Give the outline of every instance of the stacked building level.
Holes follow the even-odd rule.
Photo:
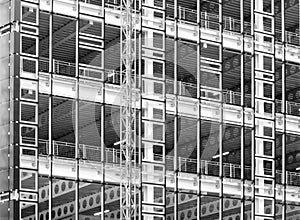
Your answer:
[[[66,220],[218,220],[300,220],[300,63],[299,0],[15,0],[0,0],[0,219],[45,220],[49,219]]]

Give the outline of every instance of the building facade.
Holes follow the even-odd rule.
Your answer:
[[[130,24],[125,23],[126,14],[121,0],[0,0],[0,127],[0,219],[44,220],[49,219],[80,220],[109,219],[125,219],[123,210],[126,205],[126,192],[130,194],[132,208],[131,219],[150,220],[179,220],[206,219],[245,220],[300,219],[300,71],[299,0],[145,0],[132,2]],[[131,72],[131,94],[123,92],[125,72]],[[131,146],[130,169],[126,168],[122,146]],[[128,119],[124,106],[130,106],[130,124],[122,123]],[[129,40],[123,28],[132,30]],[[126,53],[126,46],[129,41],[133,44]],[[128,192],[124,187],[129,181],[131,185]],[[125,60],[130,61],[130,65],[124,66]]]

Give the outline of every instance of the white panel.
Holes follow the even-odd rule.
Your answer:
[[[197,100],[191,98],[183,97],[178,97],[178,114],[187,116],[196,115],[197,117],[198,111],[198,106],[199,104]]]
[[[40,93],[51,94],[51,90],[50,75],[48,74],[44,74],[40,73],[39,76],[39,91]]]
[[[157,184],[164,185],[165,169],[165,165],[158,164],[148,163],[143,162],[142,167],[142,178],[143,184],[146,183]]]
[[[78,14],[77,9],[77,1],[63,0],[53,0],[53,12],[60,14],[67,15],[74,17]]]
[[[53,75],[53,80],[52,84],[53,88],[53,95],[63,96],[64,97],[75,98],[76,96],[76,79],[75,79],[71,77],[65,77],[61,76]]]
[[[50,12],[51,10],[51,5],[49,0],[40,0],[40,9],[43,10]]]
[[[80,2],[80,12],[86,14],[98,17],[103,17],[104,15],[103,10],[105,9],[102,7],[97,5],[89,4],[85,2]]]
[[[103,84],[99,82],[92,81],[86,80],[80,80],[79,83],[79,98],[83,100],[86,100],[96,102],[103,102]]]

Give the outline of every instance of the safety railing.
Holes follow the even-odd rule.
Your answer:
[[[203,11],[202,13],[201,11],[201,26],[202,28],[213,29],[219,30],[219,25],[217,24],[219,21],[219,16],[215,14]],[[240,20],[227,16],[223,16],[223,26],[224,30],[236,32],[240,32],[241,28],[241,25]],[[194,24],[197,20],[197,12],[198,11],[187,8],[181,7],[178,7],[178,12],[179,20],[186,20],[190,22],[194,22]],[[299,34],[293,32],[285,31],[286,40],[287,44],[300,45],[300,38]],[[247,35],[251,33],[251,23],[249,22],[244,21],[244,31]],[[276,35],[276,39],[281,40],[281,30],[276,29],[278,30],[275,30]],[[168,4],[168,10],[173,10],[174,12],[174,5]]]
[[[94,146],[82,144],[79,144],[78,149],[78,155],[82,160],[86,160],[98,162],[101,161],[101,147]],[[108,158],[108,156],[105,157]]]
[[[44,155],[49,154],[49,141],[47,140],[39,139],[38,144],[39,154],[40,154]]]
[[[62,61],[57,60],[53,60],[53,67],[54,73],[57,73],[69,76],[75,76],[76,74],[76,65],[74,63],[70,63]]]
[[[87,78],[89,78],[97,80],[103,80],[103,71],[92,67],[79,67],[79,76]]]
[[[110,7],[114,5],[118,7],[120,7],[120,4],[121,0],[105,0],[104,4],[105,2],[105,6],[109,6]]]
[[[293,115],[300,116],[300,103],[293,102],[289,101],[286,101],[286,113],[290,115]],[[275,102],[276,108],[276,112],[282,112],[282,107],[283,109],[282,102],[281,100],[276,100]]]
[[[121,76],[120,75],[120,71],[108,69],[103,70],[96,70],[92,68],[84,68],[84,71],[90,73],[92,72],[98,76],[92,77],[90,74],[88,78],[96,78],[98,80],[102,80],[106,83],[120,85]],[[194,83],[190,83],[179,81],[177,82],[178,90],[178,95],[186,96],[194,98],[198,97],[197,96],[197,85]],[[241,93],[229,90],[222,90],[223,98],[223,102],[227,104],[241,105]],[[70,72],[75,74],[75,64],[54,60],[56,68],[56,74],[70,75]],[[300,103],[293,102],[289,101],[286,101],[286,108],[287,114],[295,115],[300,117]],[[174,80],[165,79],[166,94],[174,94]],[[251,102],[251,94],[245,94],[244,99],[245,106],[250,106]],[[48,69],[49,62],[43,58],[39,60],[41,68],[41,65],[45,67],[44,69]],[[281,113],[281,100],[276,100],[276,111]],[[201,97],[210,99],[210,97],[206,97],[206,92],[201,93]],[[138,76],[136,80],[138,83]]]
[[[192,173],[197,173],[197,167],[200,166],[200,170],[202,175],[206,175],[219,176],[219,171],[220,163],[216,161],[201,160],[199,165],[196,159],[190,158],[178,157],[177,160],[178,168],[179,172]],[[102,148],[98,146],[87,145],[83,144],[79,144],[78,150],[78,154],[79,158],[83,161],[97,162],[101,162],[101,158]],[[53,141],[52,148],[53,146],[53,153],[54,157],[61,158],[75,159],[75,144],[66,142],[57,141]],[[225,178],[229,178],[240,179],[242,166],[238,164],[226,163],[222,163],[223,170],[223,174]],[[114,164],[119,165],[120,161],[120,150],[113,148],[105,148],[104,152],[105,158],[105,162],[109,164]],[[168,155],[154,154],[154,161],[163,161],[163,156],[165,160],[165,166],[167,171],[174,171],[174,156]],[[287,179],[287,185],[300,185],[300,172],[296,172],[286,171]],[[41,139],[39,141],[39,153],[41,156],[49,154],[49,141]],[[251,179],[251,166],[244,166],[245,179]],[[281,182],[282,171],[276,169],[276,178],[277,182]],[[265,172],[272,172],[272,169],[265,169]]]
[[[104,77],[106,83],[116,84],[120,85],[121,79],[120,75],[120,71],[112,70],[105,70]]]
[[[91,79],[101,80],[107,83],[116,84],[120,85],[120,79],[121,81],[120,75],[120,71],[109,69],[101,70],[94,67],[90,67],[86,66],[84,67],[79,67],[79,76],[80,76]],[[63,61],[55,60],[53,60],[54,72],[54,73],[58,75],[75,76],[76,71],[76,67],[75,63],[71,63]],[[42,72],[48,72],[49,70],[49,60],[46,58],[40,58],[39,63],[39,70]]]
[[[100,0],[79,0],[79,2],[84,2],[82,3],[90,4],[98,6],[102,6],[102,1]]]
[[[49,60],[45,58],[40,58],[39,61],[39,71],[42,72],[49,72]]]
[[[209,13],[205,11],[201,11],[201,27],[203,28],[219,30],[221,25],[218,24],[219,20],[219,16],[217,14]],[[197,20],[197,12],[198,11],[180,6],[178,8],[178,13],[179,23],[191,23],[195,24]],[[223,26],[224,30],[229,31],[236,32],[240,32],[241,28],[241,24],[239,19],[233,18],[229,16],[223,16]],[[285,31],[286,41],[289,44],[296,45],[300,45],[300,38],[299,34],[293,32]],[[105,0],[106,7],[115,9],[119,11],[119,0]],[[174,19],[174,5],[170,4],[166,4],[166,14],[169,19]],[[249,34],[251,33],[251,23],[244,21],[244,33]],[[276,39],[280,41],[281,39],[281,30],[275,30]]]
[[[291,32],[286,31],[286,35],[285,33],[286,38],[287,39],[285,39],[287,43],[294,45],[300,45],[300,39],[299,34]],[[281,35],[281,30],[279,33],[276,31],[277,34],[279,34],[280,33]]]
[[[178,93],[179,95],[192,97],[195,98],[197,97],[197,85],[193,83],[189,83],[180,81],[177,82]],[[175,82],[171,80],[167,80],[167,82],[168,84],[173,83]]]
[[[66,142],[54,141],[53,142],[53,155],[56,156],[70,158],[75,158],[75,144]]]

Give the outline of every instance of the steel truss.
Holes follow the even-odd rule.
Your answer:
[[[134,64],[136,47],[135,42],[136,35],[135,24],[136,12],[134,9],[135,5],[135,0],[122,0],[120,5],[121,9],[121,43],[120,41],[121,49],[121,95],[120,120],[120,146],[121,154],[120,158],[121,174],[120,186],[121,196],[120,201],[121,219],[131,220],[134,217],[136,217],[136,206],[137,202],[136,193],[136,184],[133,184],[133,178],[135,178],[135,173],[132,172],[136,167],[136,162],[135,158],[136,152],[136,127],[137,123],[136,116],[136,95],[133,94],[136,87],[136,69]]]

